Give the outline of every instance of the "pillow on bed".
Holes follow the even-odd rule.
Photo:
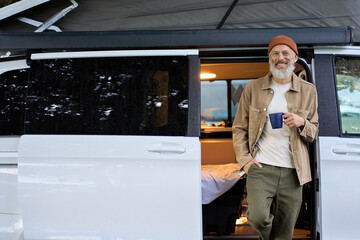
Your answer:
[[[237,163],[229,163],[231,164],[213,165],[201,165],[202,199],[202,204],[208,204],[224,193],[232,187],[240,179],[239,172],[240,168]]]

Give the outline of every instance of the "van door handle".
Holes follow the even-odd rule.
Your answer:
[[[334,147],[332,150],[333,153],[338,154],[345,154],[349,153],[356,154],[360,154],[360,147],[356,148],[352,147]]]
[[[150,152],[161,153],[170,153],[181,154],[186,152],[186,148],[183,147],[177,144],[168,142],[164,142],[160,143],[154,143],[149,146],[148,146],[147,150]]]

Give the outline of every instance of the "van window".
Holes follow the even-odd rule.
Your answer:
[[[338,100],[340,112],[342,134],[360,134],[360,68],[360,58],[354,57],[344,57],[336,56],[335,60],[336,80]]]
[[[31,74],[28,93],[28,109],[26,116],[25,133],[30,134],[92,134],[115,135],[148,135],[185,136],[188,128],[188,100],[189,90],[188,57],[179,57],[123,57],[101,58],[80,58],[33,60],[31,64]]]
[[[0,122],[0,135],[22,135],[24,132],[24,125],[25,111],[26,95],[27,85],[28,69],[22,69],[18,70],[14,70],[2,73],[0,76],[0,115],[1,113]]]
[[[201,121],[203,121],[209,125],[213,122],[215,123],[228,119],[227,100],[227,82],[224,80],[218,80],[216,81],[201,81]]]
[[[218,124],[220,122],[229,120],[233,123],[236,113],[241,94],[245,86],[250,80],[214,80],[212,81],[201,81],[201,121],[209,126],[212,123]],[[228,106],[230,104],[231,115],[231,119],[229,119]],[[230,83],[230,91],[231,97],[228,96],[228,86]]]

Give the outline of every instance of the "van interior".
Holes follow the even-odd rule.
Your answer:
[[[247,82],[266,75],[269,70],[267,59],[240,60],[227,60],[213,61],[201,60],[201,137],[202,189],[203,233],[204,239],[259,239],[259,236],[250,226],[246,218],[247,203],[246,198],[246,178],[240,179],[238,166],[232,144],[232,123],[234,119],[241,94]],[[302,207],[295,227],[293,239],[311,239],[312,218],[310,209],[312,204],[311,196],[313,186],[304,186]],[[298,61],[294,72],[307,81],[308,68],[305,62]],[[216,195],[211,189],[209,193],[207,187],[211,185],[220,192]]]

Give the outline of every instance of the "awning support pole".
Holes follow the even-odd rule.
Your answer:
[[[39,21],[34,20],[26,17],[17,17],[17,21],[18,20],[20,21],[36,27],[39,27],[43,25],[43,23]],[[48,30],[53,30],[57,32],[62,32],[62,30],[58,27],[53,25],[49,27],[48,26]]]
[[[221,28],[227,19],[234,8],[237,5],[238,1],[239,0],[234,0],[232,4],[229,9],[228,9],[226,13],[219,24],[218,25],[216,29],[221,29]]]
[[[42,32],[46,30],[47,29],[53,30],[57,32],[62,32],[61,29],[56,26],[52,26],[53,24],[62,18],[68,13],[73,10],[78,6],[78,3],[73,0],[69,1],[73,4],[59,12],[49,19],[43,23],[40,22],[35,20],[24,17],[19,17],[17,18],[18,20],[23,22],[34,26],[39,27],[35,32]],[[0,58],[8,57],[12,54],[9,50],[5,55],[1,55]]]
[[[71,0],[69,1],[73,4],[72,5],[66,8],[59,12],[55,15],[43,23],[35,32],[42,32],[47,29],[51,26],[56,22],[66,15],[68,13],[74,9],[78,6],[78,3],[73,0]]]

